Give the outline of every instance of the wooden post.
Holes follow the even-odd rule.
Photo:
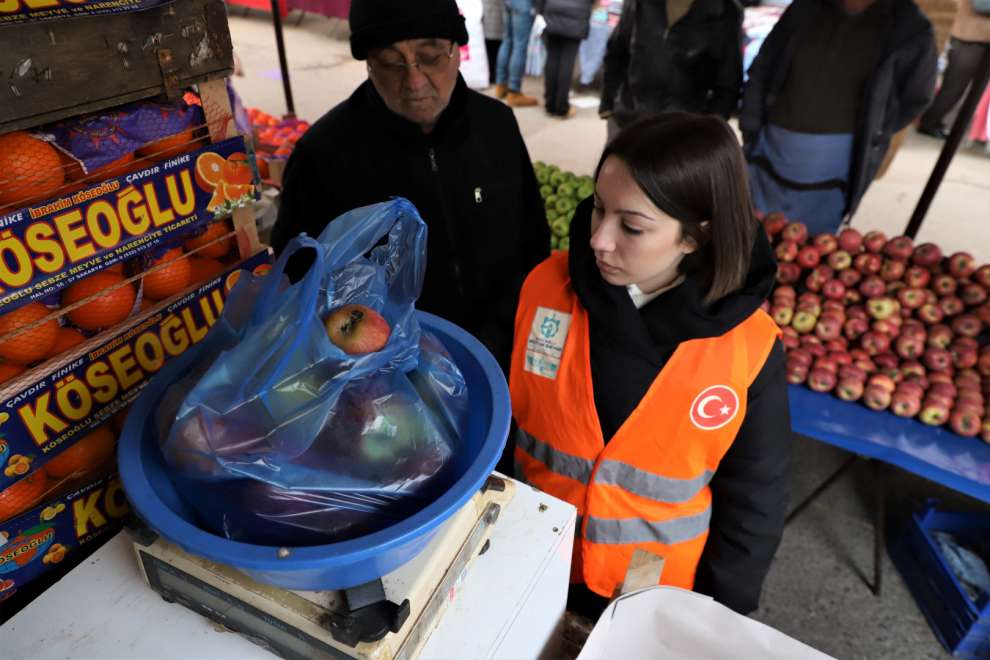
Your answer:
[[[631,559],[623,582],[617,595],[622,595],[659,584],[664,564],[664,558],[642,549],[636,549]]]

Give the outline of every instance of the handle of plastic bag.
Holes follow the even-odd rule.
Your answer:
[[[316,250],[316,256],[302,283],[302,293],[306,318],[314,314],[323,277],[322,267],[327,250],[323,244],[302,232],[289,242],[265,280],[259,294],[252,315],[251,325],[255,325],[268,319],[273,312],[278,300],[282,280],[288,260],[299,251],[306,249]],[[331,287],[333,282],[328,282],[326,286]]]

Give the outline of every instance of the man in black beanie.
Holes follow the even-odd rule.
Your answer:
[[[270,240],[277,253],[302,230],[314,236],[339,215],[354,208],[403,195],[416,205],[429,228],[426,276],[417,308],[440,315],[467,329],[489,347],[507,373],[518,294],[526,274],[549,255],[549,231],[531,162],[512,111],[501,103],[468,89],[458,72],[460,50],[469,38],[454,0],[353,0],[350,11],[351,49],[355,59],[366,60],[369,78],[346,100],[316,122],[297,144],[285,171],[281,208]]]

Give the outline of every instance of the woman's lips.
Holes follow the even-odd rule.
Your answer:
[[[604,262],[600,260],[596,259],[596,264],[599,269],[603,272],[608,273],[616,273],[621,270]]]

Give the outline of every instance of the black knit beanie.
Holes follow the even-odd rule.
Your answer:
[[[411,39],[439,38],[448,39],[461,45],[468,44],[468,35],[463,17],[459,12],[455,0],[352,0],[349,15],[351,52],[357,60],[366,60],[369,50],[386,47],[396,42]]]

